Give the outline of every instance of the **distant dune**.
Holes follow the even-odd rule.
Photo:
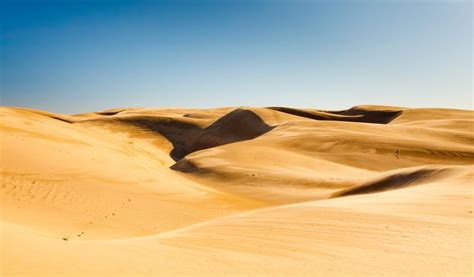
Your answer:
[[[329,111],[280,107],[258,108],[250,107],[207,109],[165,109],[125,108],[73,115],[63,115],[30,109],[0,107],[1,170],[0,205],[0,276],[38,276],[193,275],[337,275],[354,276],[377,275],[446,276],[473,276],[473,257],[474,111],[441,109],[417,109],[383,106],[357,106],[347,110]]]

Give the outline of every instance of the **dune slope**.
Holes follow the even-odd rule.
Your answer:
[[[441,109],[416,109],[380,106],[357,106],[343,111],[328,111],[279,107],[266,108],[170,109],[125,108],[73,115],[62,115],[22,108],[0,107],[1,170],[0,203],[0,273],[5,276],[28,275],[155,275],[159,274],[220,275],[363,275],[472,275],[472,195],[474,160],[474,115],[472,111]]]

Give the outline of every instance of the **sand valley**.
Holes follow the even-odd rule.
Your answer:
[[[0,107],[0,276],[28,276],[213,275],[364,276],[370,275],[407,276],[473,276],[474,112],[469,110],[410,108],[383,106],[356,106],[342,111],[324,111],[315,109],[232,107],[209,109],[177,109],[124,108],[73,115],[65,115],[30,109]]]

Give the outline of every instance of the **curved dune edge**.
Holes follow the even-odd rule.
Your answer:
[[[341,190],[333,194],[330,198],[362,194],[366,194],[382,192],[390,190],[400,189],[423,184],[430,183],[430,181],[437,181],[454,176],[463,172],[462,168],[431,166],[422,166],[424,167],[409,168],[388,172],[383,176],[356,186]]]
[[[472,194],[474,154],[474,117],[472,111],[371,106],[358,106],[342,111],[324,111],[312,109],[272,108],[163,109],[125,108],[73,115],[62,115],[22,108],[0,108],[1,165],[0,212],[0,275],[94,275],[210,275],[365,275],[472,275]]]

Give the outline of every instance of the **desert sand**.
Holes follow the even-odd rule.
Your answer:
[[[474,112],[468,110],[412,108],[381,106],[357,106],[347,110],[331,111],[277,107],[262,108],[174,109],[125,108],[73,115],[64,115],[24,108],[0,107],[1,186],[0,191],[0,276],[98,276],[143,275],[306,275],[473,276],[473,260]]]

